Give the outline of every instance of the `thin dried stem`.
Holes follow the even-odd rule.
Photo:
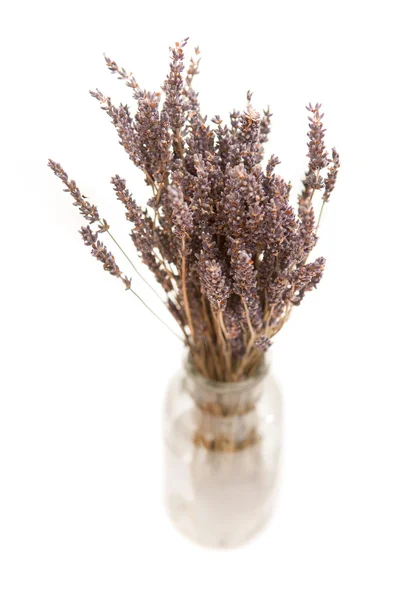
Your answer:
[[[165,307],[165,301],[151,285],[148,281],[140,272],[126,253],[114,237],[109,229],[107,229],[107,233],[118,248],[124,256],[128,261],[136,273],[140,278],[162,303]]]
[[[161,317],[149,307],[145,301],[131,288],[129,288],[130,290],[139,301],[146,307],[149,312],[173,334],[179,341],[184,343],[184,341],[169,325],[165,323]]]
[[[189,328],[193,341],[195,340],[195,336],[192,317],[187,293],[186,274],[186,240],[184,236],[182,239],[182,249],[181,253],[182,257],[182,264],[181,268],[182,278],[182,292],[184,304],[184,308]]]

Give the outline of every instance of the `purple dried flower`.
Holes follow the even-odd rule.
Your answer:
[[[81,233],[83,240],[85,245],[92,245],[96,244],[98,236],[97,232],[93,232],[89,226],[86,227],[82,227],[79,232]]]
[[[254,267],[254,263],[247,251],[242,249],[240,243],[235,243],[232,248],[231,255],[231,271],[233,282],[233,291],[242,298],[244,304],[247,308],[252,326],[257,331],[261,330],[263,325],[261,305],[260,299],[258,293],[257,273]]]
[[[181,238],[189,237],[193,228],[193,216],[188,205],[184,200],[182,191],[179,187],[173,186],[169,186],[169,200],[172,211],[172,219],[176,235]]]
[[[308,262],[309,256],[318,239],[313,198],[321,193],[323,207],[329,199],[336,182],[340,161],[335,148],[330,159],[325,146],[325,132],[320,104],[309,105],[308,164],[296,213],[290,202],[291,186],[276,171],[280,161],[272,154],[265,166],[261,165],[272,117],[269,108],[260,113],[253,106],[252,94],[248,91],[245,109],[232,111],[226,125],[218,114],[210,121],[202,114],[198,95],[192,83],[199,70],[199,49],[185,71],[185,39],[171,48],[169,72],[162,88],[162,94],[141,89],[133,75],[105,56],[107,68],[130,88],[137,106],[132,112],[125,104],[116,105],[98,90],[91,92],[113,123],[122,146],[131,160],[143,173],[151,192],[146,208],[141,208],[128,189],[125,179],[116,174],[111,180],[117,198],[124,205],[126,218],[132,225],[131,238],[142,261],[150,270],[165,292],[165,304],[182,330],[196,368],[205,376],[223,381],[238,380],[252,375],[260,364],[273,338],[286,321],[293,306],[301,303],[305,294],[316,286],[322,277],[325,261],[321,258]],[[98,225],[95,232],[88,225],[80,230],[84,242],[107,271],[121,279],[127,289],[135,294],[128,276],[121,273],[112,254],[97,237],[104,231],[115,241],[105,220],[100,218],[96,206],[89,203],[58,163],[49,160],[49,166],[62,181],[85,220]]]
[[[119,278],[122,274],[117,265],[115,261],[114,257],[111,252],[109,252],[105,246],[101,241],[97,241],[93,246],[91,252],[93,256],[103,264],[103,268],[111,274]]]
[[[338,153],[334,147],[332,150],[332,164],[328,170],[328,174],[324,181],[325,190],[322,198],[324,202],[328,202],[331,194],[336,184],[337,176],[340,166],[340,159]]]
[[[322,119],[325,114],[320,114],[319,109],[321,108],[321,104],[317,104],[313,107],[310,103],[306,108],[312,114],[309,118],[309,130],[308,134],[309,140],[308,146],[309,150],[308,155],[309,159],[309,168],[310,172],[315,173],[319,172],[329,164],[328,155],[326,150],[324,141],[325,129],[323,129]]]
[[[92,205],[87,201],[86,197],[82,195],[74,180],[69,180],[68,176],[59,163],[55,162],[49,158],[48,165],[59,179],[61,179],[66,186],[65,192],[69,192],[74,199],[74,206],[78,206],[80,212],[84,217],[87,220],[92,224],[100,219],[97,208],[96,206]]]
[[[134,96],[136,98],[141,95],[141,91],[135,79],[131,73],[128,74],[124,68],[120,68],[115,61],[113,61],[108,57],[104,54],[105,61],[107,66],[111,73],[118,75],[118,79],[125,80],[127,86],[133,90]]]
[[[219,312],[225,309],[226,304],[230,294],[230,288],[226,277],[224,274],[222,264],[215,258],[207,258],[206,252],[202,251],[198,259],[199,276],[201,285],[205,295],[210,303],[211,307],[215,312]]]
[[[263,352],[265,352],[272,344],[271,339],[264,335],[260,335],[256,340],[254,344],[254,347]]]

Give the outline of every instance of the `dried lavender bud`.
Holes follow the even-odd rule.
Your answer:
[[[195,75],[199,74],[199,64],[201,59],[199,57],[200,51],[199,47],[195,47],[195,52],[196,58],[191,57],[189,66],[186,73],[185,85],[183,89],[183,93],[187,100],[187,111],[197,115],[199,111],[198,95],[193,88],[193,79]]]
[[[121,104],[117,109],[112,103],[110,99],[102,94],[99,90],[89,92],[90,94],[100,102],[102,108],[110,118],[117,131],[121,144],[134,164],[141,169],[145,169],[140,151],[141,147],[141,141],[138,137],[132,122],[128,106]],[[145,172],[147,184],[153,184],[150,174]]]
[[[69,180],[68,176],[59,163],[55,162],[49,158],[48,165],[54,173],[66,186],[65,192],[69,192],[75,201],[73,205],[78,207],[80,212],[91,224],[94,223],[100,219],[97,208],[96,206],[90,204],[81,193],[74,180]]]
[[[202,288],[209,301],[212,308],[216,313],[224,310],[230,293],[230,289],[226,278],[224,274],[222,265],[215,258],[209,259],[204,251],[201,251],[199,258],[199,275]]]
[[[298,305],[300,304],[306,292],[316,288],[322,277],[325,265],[325,259],[321,257],[310,263],[299,267],[293,274],[291,280],[292,288],[288,298],[293,304]]]
[[[110,179],[117,197],[124,205],[127,211],[126,216],[127,220],[133,223],[136,223],[141,220],[143,216],[143,212],[137,205],[126,186],[126,180],[121,178],[119,175],[116,175]]]
[[[260,335],[256,340],[254,344],[254,347],[263,352],[265,352],[272,344],[271,339],[264,335]]]
[[[79,232],[82,236],[85,245],[91,245],[96,244],[98,236],[97,232],[93,232],[89,226],[86,227],[82,227],[80,231]]]
[[[308,146],[309,150],[308,154],[309,160],[309,169],[313,174],[321,170],[329,164],[328,155],[327,150],[326,152],[324,141],[325,129],[323,129],[322,119],[324,115],[319,113],[319,109],[321,108],[321,104],[317,104],[313,107],[311,103],[305,108],[312,113],[308,120],[310,121],[308,134],[309,140]]]
[[[153,230],[153,223],[145,211],[138,206],[126,186],[126,181],[118,175],[116,175],[110,179],[117,197],[124,205],[127,210],[126,215],[127,220],[135,225],[131,231],[131,237],[143,261],[156,276],[157,279],[164,287],[165,273],[160,267],[156,259],[153,254],[154,241]]]
[[[210,229],[210,227],[215,209],[215,203],[212,196],[212,166],[200,156],[194,153],[193,158],[193,164],[196,175],[193,179],[190,189],[191,200],[190,207],[196,227],[206,230]]]
[[[246,172],[243,163],[232,168],[228,168],[225,179],[225,186],[224,193],[218,204],[218,214],[219,218],[217,222],[219,232],[222,236],[223,232],[230,235],[241,235],[245,220],[246,204]]]
[[[255,330],[258,331],[262,328],[262,313],[260,300],[258,294],[257,274],[254,265],[253,261],[248,253],[244,250],[240,249],[240,244],[233,244],[231,255],[231,269],[233,280],[233,291],[241,297],[248,310],[251,322]]]
[[[117,277],[121,277],[123,275],[119,269],[111,252],[109,252],[102,242],[98,241],[93,246],[91,252],[93,256],[103,264],[103,268],[111,274]]]
[[[137,97],[141,91],[135,79],[132,74],[128,74],[124,68],[120,68],[115,61],[113,61],[108,57],[104,54],[105,61],[107,66],[111,73],[118,75],[118,79],[125,80],[127,86],[134,90],[134,97]]]
[[[169,199],[172,210],[172,218],[174,225],[176,234],[182,238],[190,236],[190,234],[193,228],[193,216],[187,204],[184,200],[182,190],[177,187],[170,186],[169,191]]]
[[[304,240],[304,254],[307,256],[316,243],[316,239],[313,235],[312,229],[315,227],[312,200],[314,191],[323,189],[324,185],[324,180],[320,172],[329,165],[329,160],[324,141],[325,131],[323,128],[322,119],[324,115],[319,112],[321,105],[317,103],[314,107],[310,103],[306,108],[312,114],[309,118],[308,147],[308,154],[309,160],[308,169],[303,184],[304,188],[302,193],[299,198],[299,216],[302,223],[302,236]]]
[[[272,154],[268,161],[266,171],[266,178],[268,183],[272,182],[272,177],[275,167],[280,164],[280,162],[279,158]]]
[[[302,239],[303,249],[303,254],[306,258],[311,251],[314,247],[317,241],[317,238],[315,232],[316,227],[314,210],[311,205],[307,210],[303,210],[301,213],[301,222],[299,230]]]
[[[161,182],[165,176],[165,169],[163,165],[163,159],[165,152],[165,147],[170,141],[169,133],[166,128],[166,124],[160,121],[159,108],[160,94],[147,92],[143,92],[142,96],[138,99],[138,110],[134,118],[135,144],[135,153],[137,164],[141,167],[144,172],[150,176],[150,181],[157,182]],[[146,139],[146,144],[140,143],[145,137]]]
[[[332,150],[332,164],[328,170],[328,174],[324,181],[325,191],[322,198],[324,202],[328,202],[331,194],[336,184],[337,176],[340,166],[340,159],[338,153],[334,147]]]
[[[269,106],[268,109],[263,111],[263,117],[261,118],[260,125],[260,144],[263,144],[267,142],[269,137],[271,122],[272,113],[270,111]]]
[[[128,276],[122,276],[121,278],[126,287],[126,290],[130,290],[131,288],[132,279],[127,277]]]
[[[319,190],[323,189],[324,185],[324,181],[322,176],[311,173],[310,175],[306,176],[305,180],[305,184],[311,189]]]
[[[279,304],[282,300],[284,294],[289,284],[287,277],[280,274],[273,278],[272,277],[266,289],[267,291],[267,296],[269,304],[273,306]]]
[[[168,115],[171,128],[176,136],[175,140],[177,148],[177,154],[180,155],[182,150],[179,146],[178,138],[180,129],[183,127],[185,119],[185,104],[183,98],[183,80],[182,73],[184,69],[184,54],[183,49],[187,42],[187,38],[170,49],[171,55],[170,71],[164,84],[163,89],[165,96],[164,109]]]
[[[104,219],[103,219],[99,222],[98,231],[99,233],[103,233],[109,231],[110,227],[106,220]]]
[[[251,170],[253,166],[259,162],[260,158],[260,144],[259,140],[260,136],[260,129],[261,117],[259,113],[253,109],[250,103],[251,95],[248,94],[248,103],[247,110],[239,117],[238,134],[238,139],[240,146],[243,163],[248,170]]]

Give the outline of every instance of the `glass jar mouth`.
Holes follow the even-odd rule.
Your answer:
[[[199,372],[196,368],[188,353],[184,362],[184,370],[186,375],[200,386],[205,389],[223,394],[229,394],[233,392],[237,393],[254,387],[266,377],[270,368],[270,362],[265,359],[263,361],[258,368],[255,374],[245,379],[235,382],[231,381],[227,382],[213,380],[206,377]]]
[[[254,376],[248,378],[237,382],[221,382],[208,379],[197,371],[189,357],[187,357],[184,366],[185,375],[184,386],[187,392],[201,411],[212,415],[219,418],[248,413],[254,410],[261,396],[265,380],[269,370],[269,365],[263,362]]]

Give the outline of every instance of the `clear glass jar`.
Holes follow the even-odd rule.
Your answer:
[[[165,488],[167,509],[174,524],[183,533],[198,543],[213,547],[234,547],[242,544],[259,532],[271,514],[277,487],[282,439],[282,396],[267,367],[263,366],[255,377],[236,383],[223,383],[207,380],[186,363],[183,369],[171,382],[166,396],[164,420],[165,446]]]

